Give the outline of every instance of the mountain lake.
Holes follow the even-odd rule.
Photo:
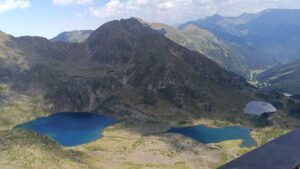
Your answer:
[[[196,126],[177,128],[172,128],[168,131],[172,133],[178,133],[187,136],[205,144],[211,143],[215,143],[224,141],[229,140],[242,140],[240,147],[249,147],[256,146],[257,144],[255,140],[251,137],[250,133],[250,129],[237,126],[231,126],[220,128],[211,128],[204,125],[196,125]]]
[[[45,135],[49,137],[57,142],[63,146],[74,146],[87,143],[98,139],[102,137],[102,133],[105,128],[115,123],[117,121],[113,118],[101,115],[90,113],[86,113],[82,112],[78,113],[73,113],[69,112],[67,113],[58,113],[45,117],[38,118],[34,120],[24,123],[17,125],[15,128],[31,130],[40,134]]]

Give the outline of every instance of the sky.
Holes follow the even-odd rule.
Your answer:
[[[277,8],[300,9],[300,0],[0,0],[0,30],[6,33],[16,36],[22,36],[26,35],[35,36],[41,36],[51,38],[64,31],[92,29],[96,29],[104,23],[111,20],[132,17],[130,16],[138,17],[151,22],[160,22],[172,25],[178,24],[212,15],[216,13],[226,16],[237,16],[243,13],[253,13],[261,11],[268,8]]]

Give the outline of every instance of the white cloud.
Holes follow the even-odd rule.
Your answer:
[[[126,6],[128,5],[123,3],[119,0],[110,0],[105,6],[98,8],[97,9],[92,7],[90,9],[91,13],[95,16],[100,17],[112,17],[122,15],[128,12],[129,12],[130,6]]]
[[[52,3],[56,5],[63,5],[63,6],[67,5],[71,5],[78,4],[76,5],[80,4],[78,5],[84,4],[88,4],[94,2],[94,0],[52,0]]]
[[[263,10],[267,8],[300,8],[300,1],[292,0],[108,0],[104,5],[98,6],[93,6],[89,8],[90,12],[93,16],[99,17],[105,20],[117,19],[122,18],[126,18],[132,16],[140,17],[150,21],[163,22],[172,24],[177,23],[184,22],[188,20],[196,19],[217,13],[227,16],[234,16],[239,15],[245,12],[257,12]]]
[[[5,12],[10,10],[19,9],[23,9],[27,8],[31,6],[31,4],[29,0],[4,0],[2,1],[0,0],[0,12]]]
[[[172,20],[179,19],[185,13],[180,10],[184,10],[186,12],[189,10],[194,10],[191,8],[193,1],[191,0],[127,0],[123,1],[119,0],[109,0],[105,5],[98,7],[90,7],[90,11],[93,16],[109,19],[114,19],[122,17],[126,17],[135,16],[153,20],[160,20],[167,19]]]
[[[175,4],[173,4],[175,3],[171,1],[168,1],[164,2],[158,4],[158,9],[168,9],[173,8]]]

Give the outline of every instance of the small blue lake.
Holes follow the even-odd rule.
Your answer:
[[[74,146],[90,142],[101,138],[103,130],[107,127],[115,123],[116,119],[105,116],[96,114],[88,113],[69,113],[59,113],[45,117],[38,118],[32,121],[17,125],[16,128],[28,129],[49,137],[56,141],[63,146]]]
[[[256,145],[256,141],[251,137],[250,133],[250,129],[237,126],[232,126],[220,128],[211,128],[204,125],[198,125],[196,126],[187,127],[179,128],[173,128],[169,130],[169,132],[176,133],[178,133],[192,138],[196,140],[205,144],[210,143],[215,143],[224,141],[229,140],[241,140],[243,141],[240,147],[251,147]]]

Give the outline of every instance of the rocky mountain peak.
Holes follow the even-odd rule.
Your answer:
[[[93,32],[86,42],[90,49],[91,53],[94,57],[94,59],[99,61],[102,63],[124,63],[128,61],[129,57],[133,54],[132,52],[141,42],[145,36],[158,34],[158,32],[153,30],[148,26],[142,23],[135,18],[128,18],[130,19],[125,19],[113,21],[107,23],[103,25]]]

